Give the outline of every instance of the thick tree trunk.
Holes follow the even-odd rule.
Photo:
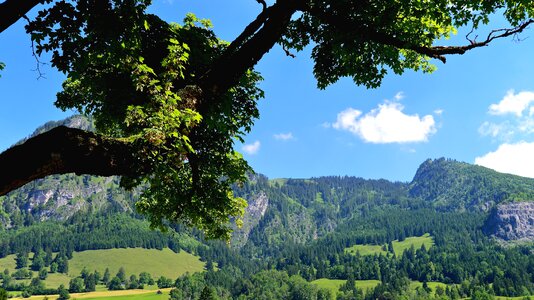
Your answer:
[[[58,127],[28,140],[22,144],[11,148],[0,154],[0,196],[18,188],[32,181],[49,175],[70,173],[106,176],[117,175],[135,176],[149,171],[151,167],[138,161],[142,155],[135,155],[139,148],[130,143],[108,138],[82,130],[64,127]],[[251,32],[241,44],[230,53],[219,60],[210,71],[199,82],[205,93],[198,109],[202,113],[207,113],[210,108],[216,106],[214,102],[218,100],[218,96],[237,83],[246,71],[254,66],[275,44],[284,32],[287,25],[296,8],[293,0],[279,0],[265,12],[265,17],[258,29]],[[6,0],[0,6],[0,32],[11,25],[33,7],[41,2],[41,0]],[[18,3],[18,7],[13,3]]]
[[[135,154],[138,148],[131,143],[103,137],[93,133],[77,129],[61,126],[29,139],[25,143],[13,147],[0,154],[0,195],[3,195],[33,180],[54,174],[62,174],[69,173],[99,175],[103,176],[120,175],[134,176],[146,171],[148,167],[139,163]]]
[[[253,68],[259,61],[280,39],[285,32],[293,14],[297,11],[301,1],[291,0],[279,0],[262,12],[255,21],[253,21],[235,41],[239,40],[239,45],[231,44],[229,48],[230,53],[224,54],[200,80],[199,85],[204,93],[204,98],[198,109],[201,114],[205,113],[217,98],[217,96],[225,92],[231,87],[237,84],[246,71]]]
[[[44,2],[43,0],[4,0],[0,5],[0,33],[5,30],[17,21],[27,13],[34,7]]]

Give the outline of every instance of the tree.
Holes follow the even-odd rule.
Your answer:
[[[246,180],[245,173],[250,169],[245,160],[232,147],[248,131],[259,114],[256,103],[264,94],[257,86],[262,77],[252,69],[277,42],[290,56],[308,46],[313,47],[314,73],[319,88],[324,88],[343,77],[351,77],[356,84],[371,88],[378,87],[388,71],[400,74],[407,69],[432,72],[431,59],[446,62],[446,55],[463,54],[472,49],[485,46],[496,39],[516,35],[533,23],[534,10],[530,2],[521,0],[497,0],[479,1],[435,0],[430,3],[404,0],[352,1],[280,0],[269,3],[259,0],[261,11],[232,43],[221,42],[214,34],[208,21],[188,15],[182,25],[170,24],[146,12],[150,0],[122,1],[115,0],[101,1],[76,0],[71,2],[56,1],[45,8],[25,27],[35,42],[35,53],[52,52],[51,65],[68,76],[55,103],[60,109],[76,109],[95,118],[97,133],[62,127],[52,129],[0,154],[0,168],[14,170],[0,174],[0,196],[32,180],[53,174],[70,173],[100,175],[121,175],[123,186],[132,187],[146,182],[147,187],[138,203],[139,210],[148,216],[153,225],[164,227],[165,220],[180,221],[203,229],[208,236],[229,238],[230,228],[227,224],[231,216],[241,216],[246,202],[231,193],[231,184]],[[474,31],[482,24],[488,23],[492,14],[502,12],[510,25],[510,29],[496,30],[480,40],[468,35],[468,44],[461,46],[435,46],[459,27],[470,26]],[[32,8],[47,1],[39,0],[6,0],[0,4],[0,33]],[[7,168],[17,162],[17,168]]]
[[[109,268],[106,268],[102,279],[103,283],[107,285],[110,279],[110,273]]]
[[[44,257],[39,256],[35,256],[32,261],[31,268],[33,271],[38,271],[46,266],[45,265]]]
[[[216,300],[217,298],[217,297],[213,289],[210,287],[206,285],[202,291],[200,295],[199,300]]]
[[[158,288],[168,288],[173,286],[173,283],[172,279],[168,278],[164,276],[162,276],[157,280],[157,284]]]
[[[154,281],[151,276],[148,272],[141,272],[139,275],[139,283],[142,285],[153,285],[154,283]]]
[[[77,277],[72,279],[71,279],[69,283],[69,289],[68,289],[70,293],[78,293],[83,292],[85,288],[84,281],[81,277]]]
[[[38,275],[39,279],[44,280],[47,278],[48,274],[48,273],[47,269],[43,267],[39,270]]]
[[[95,283],[97,283],[101,280],[102,276],[96,269],[93,274],[94,275]]]
[[[97,281],[95,272],[90,274],[88,274],[84,279],[84,290],[87,292],[95,291],[96,289],[96,285]]]
[[[0,300],[6,300],[8,299],[8,295],[7,291],[1,288],[0,289]]]
[[[61,284],[58,289],[58,293],[59,295],[58,300],[66,300],[70,299],[70,295],[69,293],[63,284]]]
[[[69,269],[67,256],[63,255],[58,255],[56,258],[55,262],[57,263],[57,271],[61,273],[67,274]]]
[[[81,270],[80,275],[81,278],[84,279],[89,275],[89,273],[88,269],[84,266],[85,267]]]
[[[132,274],[129,279],[129,282],[128,289],[135,289],[139,288],[139,282],[137,278],[137,276]]]
[[[16,267],[17,269],[21,269],[27,267],[29,259],[28,257],[28,253],[26,252],[18,252],[15,258],[16,263]]]
[[[124,286],[122,281],[116,276],[115,276],[108,282],[107,286],[109,290],[120,290],[124,289]]]
[[[44,258],[45,264],[46,267],[50,266],[53,260],[53,254],[51,249],[49,247],[46,251]]]
[[[30,283],[28,287],[28,288],[32,295],[33,294],[40,294],[45,289],[45,285],[43,281],[40,280],[42,279],[37,278],[33,278]]]
[[[122,267],[120,267],[118,273],[116,275],[117,279],[118,277],[119,279],[122,283],[126,282],[126,276],[125,269]]]
[[[56,262],[54,262],[50,264],[50,272],[53,273],[59,272],[58,271],[58,263]]]

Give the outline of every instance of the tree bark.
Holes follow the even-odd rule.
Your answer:
[[[40,4],[44,3],[44,0],[6,0],[0,4],[0,33],[7,29],[9,27],[16,22],[27,13],[34,7]]]
[[[206,112],[214,101],[217,101],[217,96],[225,92],[232,86],[236,85],[245,72],[254,67],[265,54],[277,43],[284,33],[293,14],[297,11],[301,1],[291,0],[280,0],[260,13],[257,19],[250,24],[238,38],[240,45],[235,45],[232,43],[228,49],[229,53],[225,53],[219,60],[214,63],[212,68],[205,74],[200,79],[199,85],[205,94],[200,104],[199,109],[200,113]],[[260,21],[263,25],[253,24]],[[252,24],[256,30],[250,30]]]
[[[139,148],[130,143],[114,139],[107,138],[93,133],[61,126],[29,139],[22,144],[11,148],[0,154],[0,196],[18,188],[36,179],[43,178],[49,175],[70,173],[103,176],[117,175],[134,177],[150,171],[150,165],[138,161],[141,155],[135,155]],[[208,92],[202,96],[200,106],[196,108],[202,113],[206,113],[220,94],[224,93],[227,89],[236,84],[246,71],[254,66],[275,44],[284,32],[288,22],[296,9],[294,0],[278,0],[269,10],[262,24],[227,55],[223,56],[206,75],[199,80],[199,86]],[[7,0],[0,5],[0,32],[15,22],[33,7],[41,2],[41,0]],[[13,4],[19,2],[19,7]]]
[[[20,187],[29,182],[49,175],[70,173],[106,176],[117,175],[135,176],[147,171],[148,166],[137,162],[138,160],[136,154],[139,148],[132,143],[108,138],[78,129],[61,126],[29,139],[22,144],[13,147],[0,154],[0,196]]]

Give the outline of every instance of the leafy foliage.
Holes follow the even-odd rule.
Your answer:
[[[151,0],[104,0],[60,0],[43,9],[26,27],[36,45],[36,53],[52,52],[52,65],[68,76],[55,104],[62,109],[75,109],[93,117],[99,133],[131,146],[133,157],[126,174],[133,178],[122,177],[122,185],[131,188],[146,182],[147,188],[137,205],[139,211],[146,214],[154,227],[166,228],[175,221],[199,228],[209,237],[230,238],[229,220],[234,217],[238,226],[247,202],[233,194],[231,184],[244,182],[250,169],[243,157],[233,149],[234,142],[242,139],[243,134],[249,131],[258,115],[257,102],[264,94],[257,86],[262,77],[252,68],[278,41],[288,53],[291,48],[300,51],[309,45],[313,47],[314,72],[319,88],[324,88],[344,77],[351,77],[356,84],[377,88],[388,71],[401,75],[406,69],[430,72],[434,70],[431,59],[445,60],[444,55],[461,54],[470,49],[487,45],[491,40],[520,32],[533,21],[534,9],[531,4],[520,0],[500,1],[430,0],[327,1],[317,0],[277,1],[268,7],[263,0],[264,9],[231,44],[218,39],[212,30],[210,22],[188,14],[181,25],[170,24],[146,12]],[[458,27],[469,25],[474,29],[489,22],[490,15],[501,11],[514,29],[494,32],[483,42],[472,41],[468,46],[438,46],[434,45],[455,33]]]
[[[380,86],[383,78],[390,71],[396,74],[401,74],[407,69],[431,72],[436,68],[430,63],[430,58],[444,59],[434,52],[425,50],[432,48],[437,41],[447,39],[456,32],[458,27],[464,26],[470,23],[474,31],[481,24],[487,24],[492,13],[504,7],[504,15],[514,27],[534,14],[533,6],[519,2],[487,1],[483,3],[476,1],[424,0],[420,1],[390,1],[386,0],[369,2],[307,0],[309,8],[289,23],[287,32],[281,41],[285,47],[300,50],[309,45],[313,45],[312,58],[315,62],[314,74],[317,79],[318,87],[323,89],[343,77],[351,77],[356,84],[374,88]]]
[[[169,24],[152,15],[146,14],[145,10],[150,1],[106,1],[96,4],[91,1],[60,1],[51,7],[43,10],[27,27],[37,45],[36,52],[52,51],[52,65],[68,75],[55,104],[62,109],[76,109],[83,113],[94,116],[96,127],[99,132],[131,142],[137,148],[140,177],[123,179],[123,185],[131,187],[147,181],[148,186],[137,206],[140,211],[147,214],[153,226],[164,228],[171,222],[179,221],[203,229],[209,237],[229,238],[228,216],[240,217],[246,204],[244,200],[233,196],[230,184],[245,180],[244,174],[249,168],[242,156],[233,150],[234,140],[249,130],[258,114],[255,102],[264,95],[257,85],[261,78],[256,72],[248,70],[237,85],[221,95],[218,104],[200,114],[198,108],[202,103],[202,92],[194,83],[222,53],[228,44],[218,39],[211,29],[209,21],[201,20],[190,14],[184,20],[184,25]]]

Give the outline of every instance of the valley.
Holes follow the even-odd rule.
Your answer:
[[[200,231],[180,224],[171,224],[166,232],[152,229],[148,220],[136,212],[135,204],[141,190],[123,191],[117,178],[100,178],[87,176],[61,175],[38,180],[0,198],[0,273],[0,287],[22,296],[49,294],[52,300],[61,284],[74,295],[92,288],[101,293],[136,292],[141,283],[141,273],[148,272],[155,282],[144,285],[145,289],[172,288],[164,299],[197,299],[208,294],[220,299],[457,299],[492,299],[498,297],[528,297],[534,294],[533,220],[534,180],[500,173],[481,167],[442,158],[424,161],[410,183],[335,176],[301,179],[270,179],[260,174],[249,174],[249,181],[234,189],[234,193],[248,201],[243,226],[235,230],[229,245],[222,241],[206,239]],[[164,296],[144,293],[140,295],[113,296],[115,300],[143,297],[158,300]],[[26,267],[17,267],[16,257],[27,255]],[[109,267],[109,281],[101,279]],[[119,276],[121,266],[125,273]]]

